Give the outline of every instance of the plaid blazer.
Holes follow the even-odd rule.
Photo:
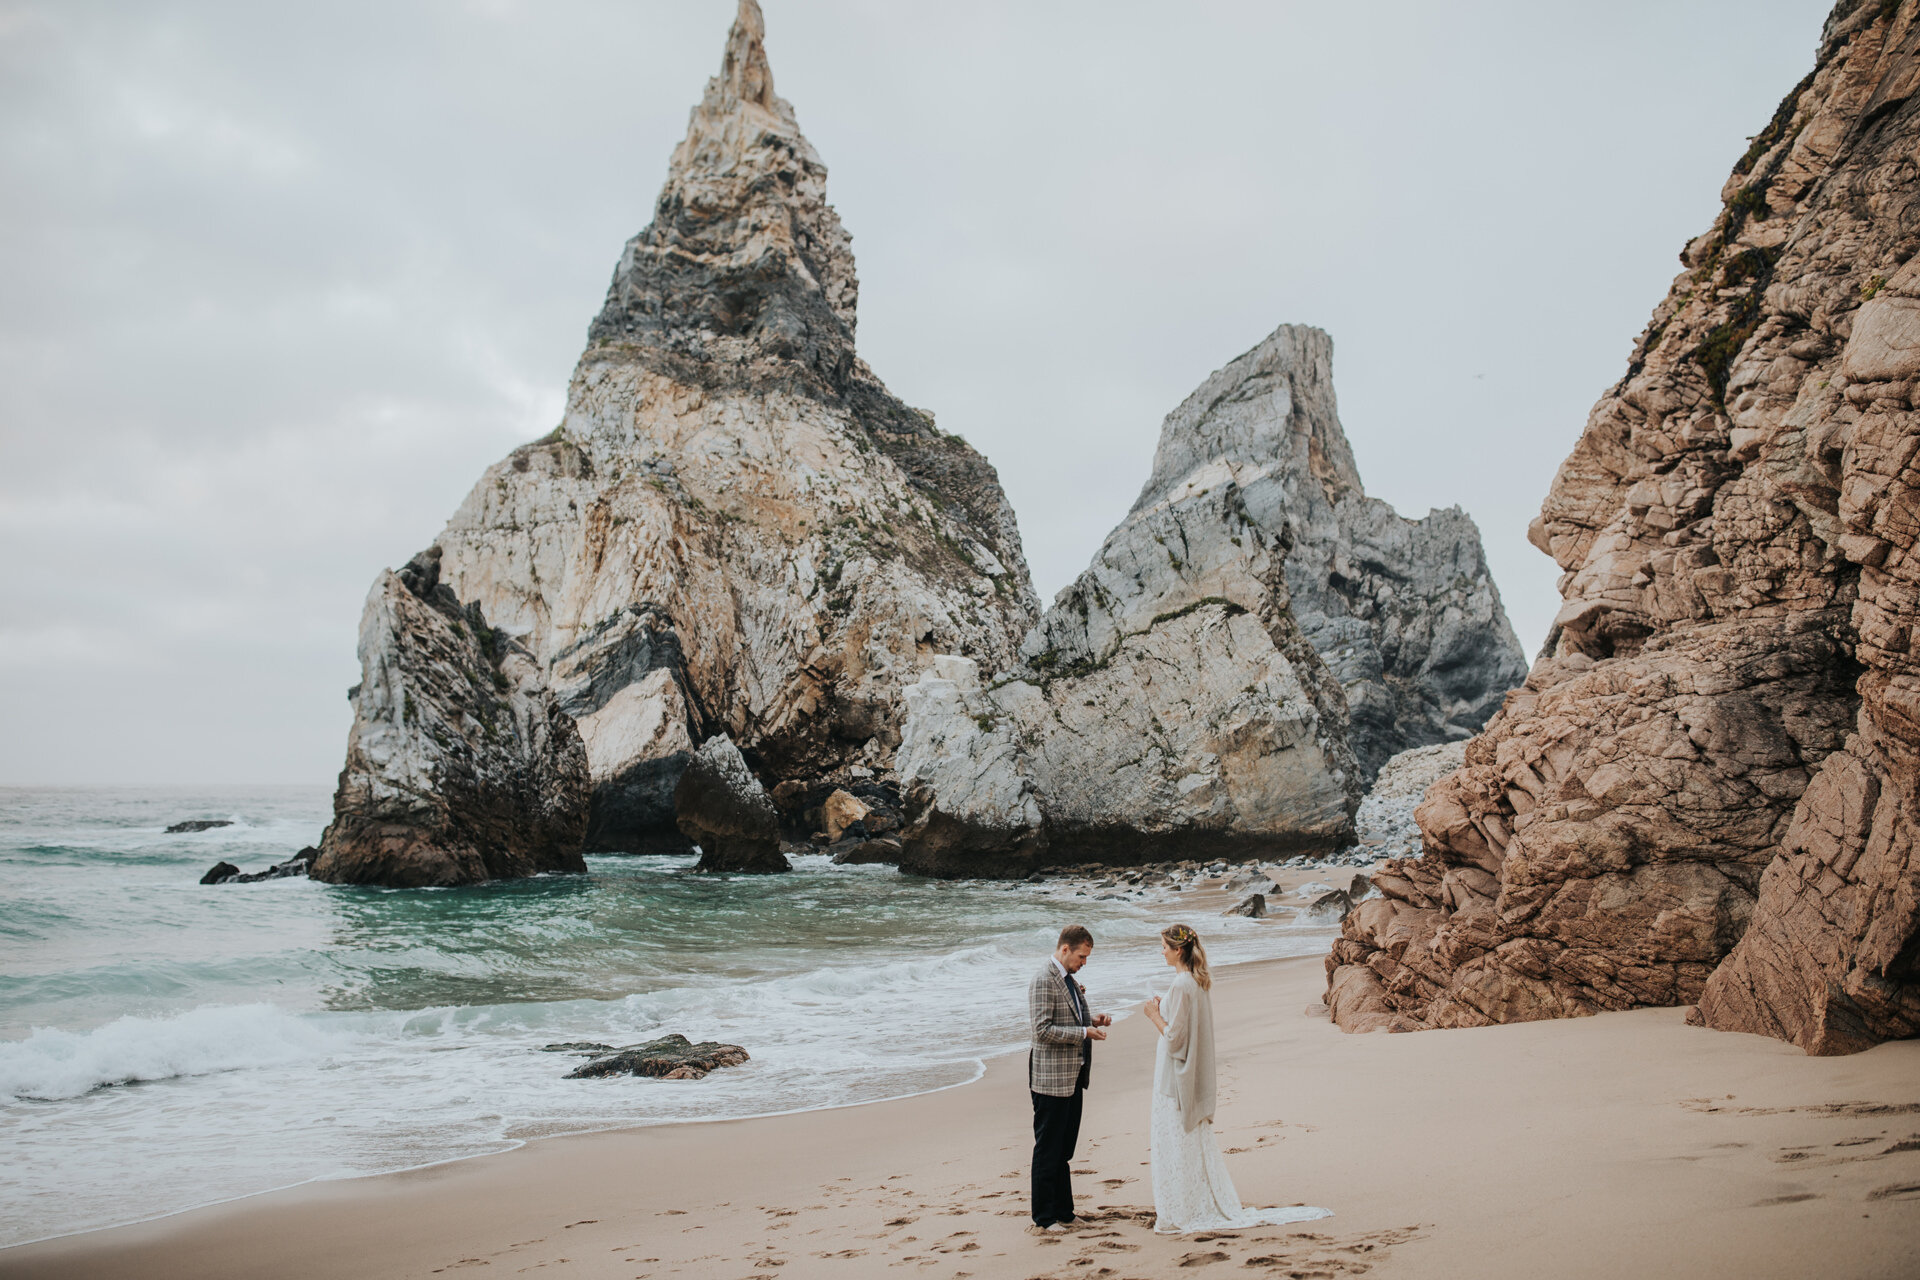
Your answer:
[[[1090,1070],[1091,1043],[1071,997],[1059,972],[1050,959],[1032,979],[1029,986],[1029,1005],[1031,1029],[1030,1091],[1049,1096],[1070,1097],[1079,1089],[1087,1087]],[[1076,984],[1085,1006],[1085,988]]]

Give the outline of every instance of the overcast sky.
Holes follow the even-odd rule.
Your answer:
[[[0,783],[330,782],[344,756],[358,612],[373,575],[429,543],[486,464],[550,428],[621,244],[644,224],[689,110],[718,64],[734,0],[0,3]],[[829,194],[854,238],[861,280],[859,348],[884,381],[993,460],[1018,513],[1037,588],[1047,599],[1082,568],[1145,480],[1161,417],[1207,375],[1284,322],[1329,330],[1342,417],[1368,490],[1410,515],[1457,503],[1477,519],[1509,614],[1530,656],[1558,604],[1555,567],[1523,537],[1555,471],[1675,273],[1680,247],[1710,224],[1729,167],[1811,62],[1827,0],[1529,0],[1519,3],[1046,0],[765,0],[775,83],[830,168]]]

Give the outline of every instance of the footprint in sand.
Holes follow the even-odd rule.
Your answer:
[[[1886,1186],[1870,1191],[1865,1198],[1869,1201],[1875,1201],[1891,1199],[1904,1199],[1920,1197],[1920,1183],[1906,1183]]]
[[[1797,1203],[1819,1199],[1818,1194],[1808,1193],[1799,1193],[1778,1196],[1755,1202],[1752,1207],[1769,1207]]]
[[[1183,1255],[1175,1261],[1177,1266],[1184,1268],[1197,1267],[1230,1260],[1229,1255],[1221,1251],[1213,1251],[1195,1252]]]

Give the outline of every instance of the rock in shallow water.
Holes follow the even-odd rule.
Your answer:
[[[676,820],[683,835],[701,848],[700,871],[775,873],[792,869],[780,849],[780,832],[777,814],[767,794],[737,748],[726,735],[716,735],[690,756],[675,793]]]
[[[641,1044],[626,1047],[593,1059],[568,1073],[567,1079],[592,1078],[620,1075],[636,1075],[670,1080],[699,1079],[719,1068],[738,1065],[749,1061],[749,1054],[740,1046],[711,1042],[692,1043],[682,1035],[676,1033]]]
[[[585,871],[581,850],[590,791],[586,755],[573,722],[557,705],[532,654],[489,623],[477,605],[464,605],[440,579],[440,552],[434,547],[413,558],[399,573],[382,572],[367,599],[358,641],[363,678],[354,695],[355,718],[329,824],[309,874],[328,882],[401,887],[450,886],[557,871]]]
[[[874,839],[844,842],[833,849],[832,860],[836,865],[883,864],[898,864],[902,855],[902,845],[899,840],[889,837],[880,837]]]
[[[263,871],[252,873],[243,873],[232,863],[221,861],[208,871],[198,882],[203,885],[234,883],[250,883],[274,879],[308,876],[318,853],[318,848],[309,846],[301,850],[292,857]]]
[[[1014,518],[992,467],[972,448],[893,396],[855,351],[857,281],[849,237],[826,198],[826,169],[773,84],[758,5],[742,0],[721,67],[693,111],[646,228],[626,244],[568,390],[565,417],[553,435],[516,450],[481,477],[442,535],[449,581],[549,664],[563,708],[580,723],[595,786],[589,848],[643,852],[685,848],[672,801],[693,746],[724,731],[774,783],[850,777],[853,767],[887,768],[899,739],[900,695],[928,651],[968,652],[998,670],[1037,614]]]
[[[235,825],[231,820],[219,819],[221,820],[187,820],[168,826],[165,830],[167,834],[194,833]]]

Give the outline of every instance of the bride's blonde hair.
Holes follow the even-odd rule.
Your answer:
[[[1210,990],[1211,978],[1206,954],[1197,934],[1191,927],[1179,923],[1161,932],[1164,942],[1178,952],[1181,967],[1191,973],[1199,987],[1204,990]]]

